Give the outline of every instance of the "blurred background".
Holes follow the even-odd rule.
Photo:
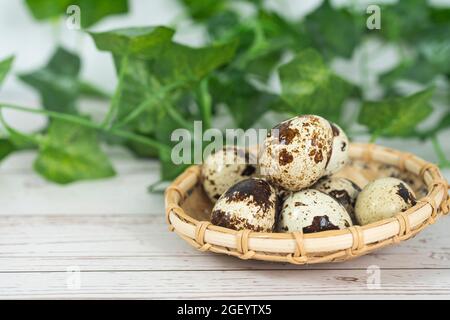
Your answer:
[[[142,26],[167,26],[175,32],[170,42],[182,45],[161,56],[148,58],[142,68],[159,89],[171,84],[176,90],[163,97],[167,107],[162,107],[146,121],[161,124],[151,127],[130,123],[123,129],[170,148],[170,130],[200,120],[220,128],[270,127],[281,120],[302,113],[317,113],[339,123],[354,141],[371,141],[414,153],[430,161],[438,163],[448,172],[450,150],[450,0],[378,1],[276,1],[212,1],[168,0],[92,1],[100,15],[84,22],[83,14],[88,2],[72,0],[81,7],[82,30],[68,28],[66,21],[67,1],[0,1],[0,61],[11,55],[15,56],[13,66],[0,91],[0,102],[36,108],[54,109],[45,93],[52,92],[60,79],[45,68],[59,47],[68,52],[60,55],[59,63],[69,65],[79,58],[80,70],[75,76],[91,91],[73,95],[61,90],[61,101],[74,106],[75,117],[88,114],[95,123],[101,122],[116,99],[119,110],[125,110],[125,96],[139,96],[120,85],[118,73],[121,69],[123,55],[114,51],[113,41],[93,38],[86,31],[101,33],[115,29]],[[170,180],[184,168],[170,164],[163,152],[135,142],[113,139],[106,134],[97,139],[118,176],[107,180],[111,184],[132,167],[156,172],[131,183],[139,190],[136,209],[148,201],[145,188],[161,180]],[[16,145],[0,165],[0,173],[16,168],[27,169],[28,184],[44,185],[59,194],[52,183],[66,184],[84,180],[113,177],[112,169],[103,176],[74,172],[78,167],[64,168],[64,162],[51,159],[52,167],[46,171],[36,165],[36,152],[42,152],[43,145],[20,146]],[[52,144],[47,117],[4,109],[3,114],[6,125],[19,132],[46,137]],[[367,20],[374,12],[366,12],[369,4],[379,4],[381,29],[369,30]],[[140,91],[161,94],[155,87],[130,78],[123,83],[138,81]],[[11,185],[4,178],[0,186],[3,197],[13,197]],[[102,40],[108,43],[102,52],[97,48]],[[175,82],[187,74],[188,79],[179,86]],[[7,139],[11,132],[3,127],[2,135]],[[147,158],[160,158],[162,165],[154,161],[148,162]],[[143,58],[132,57],[138,67]],[[183,59],[192,63],[180,69]],[[105,37],[116,37],[114,33],[106,33]],[[135,106],[143,102],[136,97]],[[15,211],[18,205],[11,205],[10,210]],[[82,189],[87,182],[78,182]],[[200,61],[210,61],[210,67]],[[204,48],[196,51],[189,47]],[[225,50],[232,52],[225,57]],[[60,174],[69,172],[69,177]]]

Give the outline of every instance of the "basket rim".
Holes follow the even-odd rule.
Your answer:
[[[209,251],[231,255],[246,259],[254,259],[302,264],[346,260],[369,252],[381,247],[409,239],[427,226],[435,222],[437,218],[449,212],[448,184],[437,166],[420,158],[415,155],[378,145],[366,143],[351,143],[349,153],[351,159],[356,160],[375,161],[395,166],[400,169],[413,173],[419,176],[428,188],[428,194],[417,201],[417,204],[404,212],[399,212],[393,217],[362,226],[354,226],[344,229],[305,234],[301,232],[271,233],[255,232],[248,230],[242,230],[238,231],[213,225],[208,221],[200,221],[186,214],[180,205],[194,187],[200,182],[201,176],[200,165],[194,165],[186,169],[165,191],[166,218],[170,230],[174,231],[190,244],[203,251]]]

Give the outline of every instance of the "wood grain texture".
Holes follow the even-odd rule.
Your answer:
[[[324,298],[359,299],[363,297],[378,298],[425,298],[431,295],[437,299],[450,298],[450,270],[405,270],[400,273],[396,270],[382,270],[381,275],[381,284],[379,289],[369,289],[367,285],[367,274],[365,270],[330,270],[326,272],[318,270],[244,270],[242,271],[218,271],[188,272],[184,271],[102,272],[81,272],[79,289],[71,289],[67,288],[68,274],[63,272],[47,273],[20,273],[13,275],[5,273],[0,273],[0,298],[52,298],[56,297],[77,298],[142,298],[165,299],[190,298],[207,299],[269,299],[320,299]]]
[[[169,233],[162,216],[142,215],[100,216],[63,215],[59,216],[3,216],[0,223],[0,298],[26,297],[31,298],[253,298],[333,298],[392,297],[401,298],[414,296],[423,298],[432,295],[438,298],[450,297],[450,236],[447,231],[450,226],[450,219],[442,219],[440,223],[432,226],[414,239],[361,258],[339,264],[325,264],[310,266],[298,266],[252,261],[245,261],[230,257],[197,251],[182,241],[173,233]],[[381,268],[381,289],[368,289],[366,284],[368,275],[367,268],[374,265]],[[67,289],[68,268],[78,267],[81,272],[81,289]]]

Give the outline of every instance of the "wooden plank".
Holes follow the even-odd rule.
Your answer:
[[[450,270],[380,270],[380,286],[366,284],[371,283],[372,275],[363,270],[281,270],[268,272],[264,270],[246,270],[244,271],[218,271],[188,272],[184,271],[124,272],[84,272],[77,274],[65,272],[39,273],[0,273],[0,298],[123,298],[150,298],[167,299],[188,298],[211,299],[298,299],[339,298],[343,299],[380,298],[428,298],[432,295],[433,299],[450,298]]]
[[[265,270],[288,269],[365,269],[372,264],[387,269],[441,269],[450,268],[450,236],[448,232],[450,220],[444,218],[425,230],[415,238],[398,245],[383,249],[364,257],[343,263],[306,266],[297,266],[255,261],[244,261],[236,258],[210,253],[203,253],[194,249],[173,233],[168,232],[162,213],[158,216],[144,215],[101,216],[8,216],[0,218],[0,272],[27,272],[62,271],[69,266],[77,266],[86,271],[104,271],[127,270],[143,271],[164,270],[235,270],[258,269]]]

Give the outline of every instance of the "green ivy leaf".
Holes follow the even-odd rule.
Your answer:
[[[23,133],[9,126],[5,121],[2,115],[0,117],[1,123],[5,129],[8,135],[8,142],[11,143],[15,150],[19,150],[32,149],[37,147],[39,137],[35,134],[29,134]]]
[[[116,119],[119,123],[127,119],[131,113],[137,109],[143,110],[129,124],[129,128],[145,134],[153,133],[155,129],[155,121],[159,114],[165,114],[163,106],[165,100],[176,100],[177,90],[191,88],[213,70],[227,62],[233,57],[236,46],[236,42],[229,43],[201,48],[193,48],[170,41],[173,31],[166,28],[148,28],[115,30],[110,33],[93,34],[94,40],[99,49],[110,51],[114,54],[115,62],[119,75],[121,79],[116,92],[118,108]]]
[[[250,47],[246,51],[242,53],[238,61],[241,65],[240,70],[249,74],[258,76],[263,82],[267,80],[271,73],[279,63],[284,53],[290,50],[295,52],[302,50],[311,46],[310,40],[306,34],[303,26],[295,23],[288,22],[276,13],[260,10],[257,17],[251,26],[254,34],[253,40]]]
[[[72,113],[76,113],[75,103],[80,93],[80,84],[78,77],[81,65],[80,59],[77,55],[62,48],[58,48],[51,58],[47,65],[43,68],[27,74],[18,75],[20,79],[37,90],[40,93],[43,106],[48,110]]]
[[[116,0],[112,1],[108,0],[98,0],[94,1],[86,0],[26,0],[27,5],[34,18],[38,20],[45,20],[72,14],[67,12],[68,7],[72,5],[76,5],[80,7],[80,21],[83,28],[89,27],[104,18],[111,15],[128,13],[128,0]]]
[[[244,78],[245,74],[238,72],[229,72],[226,74],[221,74],[213,78],[211,82],[211,88],[214,104],[224,103],[229,110],[231,115],[235,121],[236,126],[245,130],[251,127],[265,112],[269,110],[273,102],[278,100],[278,96],[270,93],[259,90]]]
[[[119,109],[116,121],[123,121],[137,108],[143,106],[143,111],[133,122],[132,127],[136,128],[143,133],[153,133],[156,115],[164,112],[164,100],[176,100],[177,90],[191,88],[210,72],[230,59],[235,45],[224,45],[202,48],[191,48],[177,44],[173,44],[163,49],[161,55],[149,60],[131,59],[127,64],[119,95]],[[118,70],[122,69],[120,59],[118,63]]]
[[[102,51],[108,51],[117,56],[123,56],[127,55],[142,58],[152,57],[158,53],[164,44],[170,42],[175,32],[174,30],[163,26],[159,26],[157,27],[137,27],[121,29],[117,29],[105,32],[98,33],[92,32],[90,34],[94,40],[97,48]]]
[[[381,75],[379,79],[380,83],[385,86],[390,87],[395,84],[399,80],[407,80],[417,82],[423,84],[427,84],[434,79],[436,75],[440,73],[440,70],[433,66],[429,63],[423,58],[417,58],[415,59],[405,60],[391,70]]]
[[[321,52],[327,58],[332,58],[337,55],[349,58],[351,57],[354,49],[360,42],[363,34],[366,28],[364,15],[360,14],[355,14],[344,8],[337,9],[332,7],[329,1],[325,0],[318,9],[307,15],[304,22],[309,39],[315,48]]]
[[[114,176],[115,172],[109,160],[100,148],[96,131],[82,126],[59,120],[53,120],[45,137],[40,145],[38,157],[34,164],[35,170],[47,179],[61,184],[65,184],[81,180],[90,179],[96,179]]]
[[[395,4],[382,6],[381,11],[381,30],[372,30],[371,32],[377,33],[388,40],[395,42],[412,42],[420,32],[420,31],[429,26],[430,20],[429,8],[426,0],[411,0],[407,1],[397,1]]]
[[[350,94],[352,90],[352,86],[347,82],[333,73],[325,64],[322,58],[318,52],[312,49],[308,49],[301,52],[290,62],[281,66],[279,70],[282,87],[281,97],[285,103],[276,107],[282,111],[287,111],[296,114],[315,114],[323,116],[330,120],[338,122],[343,102]]]
[[[233,56],[237,45],[236,41],[218,45],[201,48],[194,48],[179,44],[171,41],[174,31],[165,27],[146,28],[131,28],[115,30],[109,32],[97,33],[92,33],[93,38],[99,50],[110,51],[114,55],[118,71],[120,70],[121,57],[128,56],[131,63],[141,64],[138,67],[144,67],[143,73],[150,75],[152,79],[156,79],[161,83],[167,83],[175,81],[197,81],[219,66],[230,60]],[[131,64],[126,68],[132,68]]]
[[[239,15],[235,12],[231,10],[224,10],[205,21],[206,27],[211,38],[215,40],[220,40],[224,39],[228,40],[231,38],[235,38],[237,34],[237,30],[243,31],[242,25],[240,23],[240,19]]]
[[[9,139],[5,138],[0,138],[0,161],[7,157],[9,154],[15,151],[15,148],[13,144]]]
[[[153,74],[159,81],[165,84],[176,81],[196,83],[215,69],[229,61],[234,55],[237,43],[235,42],[228,43],[199,48],[193,48],[175,43],[165,46],[160,55],[154,59],[147,62],[147,70]]]
[[[442,130],[446,129],[450,127],[450,111],[448,111],[434,126],[427,130],[423,131],[417,131],[416,130],[415,135],[423,139],[429,138],[434,136],[440,132]]]
[[[0,86],[4,80],[6,77],[6,76],[10,70],[14,60],[14,57],[10,57],[0,61]]]
[[[15,151],[16,148],[9,138],[2,138],[4,137],[0,138],[0,161],[7,157],[10,154]],[[13,63],[14,57],[10,57],[0,61],[0,86],[6,77]]]
[[[418,52],[429,65],[438,73],[445,73],[450,72],[450,19],[449,23],[445,25],[432,27],[426,30],[417,45]]]
[[[86,98],[101,99],[111,99],[110,94],[106,93],[106,92],[90,83],[82,81],[80,81],[79,84],[79,92],[81,96]]]
[[[450,8],[446,7],[431,7],[430,9],[429,7],[430,13],[430,18],[434,24],[448,24],[450,21]]]
[[[173,30],[162,27],[124,29],[92,34],[94,41],[99,49],[109,51],[113,54],[114,60],[119,77],[119,81],[113,101],[114,115],[112,125],[126,126],[128,130],[154,138],[166,145],[171,145],[169,131],[179,127],[188,128],[193,117],[189,109],[189,103],[184,103],[184,96],[197,86],[202,79],[214,70],[228,62],[234,55],[237,45],[236,41],[200,48],[192,48],[172,41]],[[170,154],[164,154],[160,152],[159,157],[161,161],[162,179],[168,179],[172,178],[183,169],[171,163]],[[154,155],[155,151],[138,143],[127,143],[129,147],[140,155]]]
[[[433,130],[434,132],[432,133],[436,133],[444,129],[446,129],[450,127],[450,112],[447,112],[437,124]]]
[[[405,137],[413,134],[418,124],[429,116],[433,110],[430,104],[430,100],[433,94],[434,88],[430,88],[406,97],[395,98],[387,99],[383,101],[376,102],[368,101],[363,103],[358,119],[359,123],[367,126],[374,135],[393,136],[401,136]]]
[[[181,0],[181,2],[185,7],[193,19],[201,21],[206,20],[223,11],[226,6],[227,1],[223,0],[205,0],[201,1],[195,0]]]

